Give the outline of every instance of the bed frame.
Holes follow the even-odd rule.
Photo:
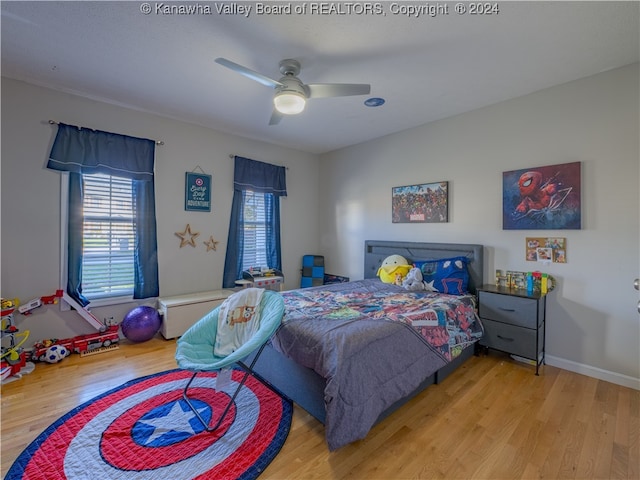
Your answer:
[[[254,372],[277,391],[297,404],[322,423],[325,424],[325,411],[324,396],[325,380],[311,369],[304,367],[267,345],[254,368]],[[433,260],[458,256],[466,256],[469,260],[468,266],[470,276],[469,287],[470,293],[476,293],[476,288],[482,284],[483,274],[483,246],[475,244],[452,244],[365,240],[364,278],[376,278],[378,269],[387,255],[400,254],[410,262],[421,260]],[[429,377],[410,394],[397,402],[380,414],[376,423],[385,418],[427,387],[441,381],[473,355],[474,347],[470,345],[456,359]]]

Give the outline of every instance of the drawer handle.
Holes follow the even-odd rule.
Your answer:
[[[514,339],[513,338],[505,337],[502,336],[498,334],[497,337],[502,340],[507,341],[514,341]]]
[[[500,310],[508,312],[513,312],[517,311],[515,309],[511,309],[500,307],[499,308]]]

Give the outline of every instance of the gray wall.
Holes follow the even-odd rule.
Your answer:
[[[281,200],[283,268],[287,288],[299,286],[301,256],[318,250],[319,227],[315,213],[319,202],[319,162],[317,156],[210,130],[202,127],[2,78],[1,248],[1,296],[8,298],[18,297],[23,303],[33,298],[52,294],[59,287],[60,215],[60,174],[45,168],[50,148],[57,128],[46,122],[51,119],[108,131],[164,141],[156,150],[156,203],[160,284],[160,296],[168,296],[217,289],[221,287],[232,197],[233,161],[228,155],[235,154],[287,167],[288,197]],[[31,330],[31,340],[53,337],[62,338],[95,331],[74,312],[61,312],[57,306],[35,309],[30,317],[16,316],[19,328]],[[212,176],[212,212],[188,212],[184,210],[184,190],[185,172],[194,170],[198,166]],[[113,317],[118,321],[132,308],[131,304],[92,308],[98,319]],[[199,233],[196,249],[189,246],[179,248],[180,240],[174,233],[184,231],[186,224]],[[207,251],[203,243],[211,234],[218,242],[217,251]]]
[[[547,351],[552,364],[640,388],[640,318],[636,309],[638,295],[631,283],[640,275],[639,239],[639,123],[638,64],[556,87],[324,155],[321,179],[331,203],[322,213],[322,248],[330,271],[356,278],[362,277],[364,239],[474,243],[485,244],[485,282],[493,282],[495,269],[547,271],[558,279],[559,286],[548,299]],[[502,172],[524,168],[572,162],[582,162],[582,230],[502,230]],[[391,188],[398,186],[449,180],[450,222],[445,224],[391,224]],[[525,261],[524,249],[526,236],[566,236],[568,264],[542,265]]]
[[[328,272],[358,278],[362,276],[364,239],[476,243],[485,244],[485,281],[492,281],[494,269],[532,270],[536,265],[524,260],[525,236],[560,236],[568,238],[568,264],[537,267],[557,277],[560,286],[548,297],[548,363],[640,389],[638,294],[631,285],[640,272],[638,65],[622,68],[320,156],[312,155],[213,131],[206,128],[5,79],[2,84],[1,296],[26,300],[51,293],[59,286],[60,212],[60,186],[58,174],[44,168],[56,129],[45,122],[50,119],[164,141],[165,145],[157,148],[156,181],[161,296],[220,288],[231,200],[232,153],[286,166],[289,197],[282,202],[284,267],[287,289],[299,285],[300,259],[306,253],[325,254]],[[502,171],[576,161],[582,162],[583,229],[560,231],[502,231]],[[449,180],[450,222],[443,224],[391,224],[391,187],[402,185]],[[52,306],[38,309],[29,317],[18,316],[19,328],[31,330],[33,339],[70,336],[93,331],[78,315]],[[213,176],[213,206],[211,214],[183,211],[184,173],[199,166]],[[207,252],[203,245],[181,248],[174,232],[183,230],[188,222],[206,240],[210,234],[220,241],[217,252]],[[92,309],[99,318],[111,316],[118,320],[133,306],[126,304]]]

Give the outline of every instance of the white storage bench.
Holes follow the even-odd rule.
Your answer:
[[[206,314],[222,303],[227,297],[234,293],[234,290],[228,289],[217,290],[169,297],[159,298],[159,310],[163,318],[160,331],[165,339],[171,339],[181,336],[189,327],[195,323]]]

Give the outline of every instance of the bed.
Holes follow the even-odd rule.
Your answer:
[[[441,381],[474,353],[474,344],[482,335],[482,327],[476,313],[475,293],[483,278],[483,246],[472,244],[450,244],[369,240],[365,242],[363,280],[283,292],[286,308],[282,326],[271,339],[253,369],[257,375],[324,424],[328,448],[332,451],[365,437],[371,428],[428,386]],[[376,277],[379,268],[387,256],[400,254],[410,262],[464,257],[467,263],[469,295],[443,295],[430,292],[410,292],[402,287],[383,283]],[[445,308],[434,321],[445,325],[448,338],[445,342],[432,342],[431,333],[434,329],[424,328],[425,323],[408,321],[408,311],[415,312],[419,309],[416,302],[429,302],[429,309]],[[462,324],[452,317],[462,312]]]

